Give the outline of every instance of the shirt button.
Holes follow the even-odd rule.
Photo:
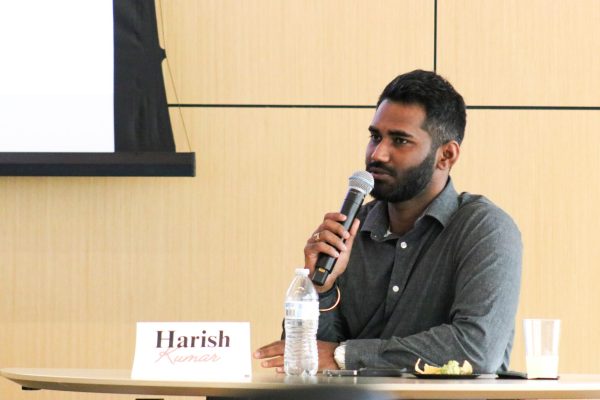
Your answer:
[[[407,244],[406,242],[402,242],[401,241],[400,246],[402,249],[406,249],[407,248]]]
[[[399,287],[396,285],[395,284],[392,288],[393,292],[397,293],[399,291]]]

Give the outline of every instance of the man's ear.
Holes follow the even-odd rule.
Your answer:
[[[458,159],[460,154],[460,145],[455,141],[453,140],[442,145],[438,149],[438,155],[437,168],[443,170],[447,170],[449,171]]]

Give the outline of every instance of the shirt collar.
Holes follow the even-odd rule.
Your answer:
[[[442,191],[430,204],[424,212],[424,216],[430,216],[436,219],[445,227],[446,227],[459,206],[458,194],[454,188],[451,178],[449,177],[446,186]]]
[[[417,221],[417,223],[425,217],[428,216],[433,218],[440,222],[443,227],[446,227],[455,211],[458,209],[458,195],[450,178],[448,178],[448,182],[440,194],[432,201],[423,214]],[[389,226],[387,207],[387,202],[376,200],[372,208],[368,213],[360,230],[362,231],[371,232],[376,235],[385,236]]]

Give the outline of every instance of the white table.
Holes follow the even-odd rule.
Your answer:
[[[492,375],[480,377],[476,379],[452,380],[428,380],[411,377],[328,377],[321,375],[307,379],[296,377],[289,377],[269,371],[255,373],[250,382],[197,382],[147,381],[131,380],[129,370],[58,369],[7,368],[0,370],[2,376],[26,388],[78,392],[172,396],[243,397],[262,391],[311,385],[338,385],[343,386],[354,385],[364,389],[385,393],[396,398],[411,399],[559,399],[600,399],[600,375],[564,375],[558,380],[498,380]]]

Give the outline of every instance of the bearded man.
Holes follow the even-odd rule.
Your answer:
[[[520,287],[522,247],[519,229],[508,215],[483,196],[456,192],[450,177],[450,171],[459,158],[466,122],[466,108],[463,98],[445,79],[433,72],[417,70],[397,77],[389,83],[380,96],[375,114],[369,127],[370,137],[366,152],[366,168],[374,177],[373,201],[363,206],[349,231],[345,231],[341,223],[347,217],[337,212],[328,213],[304,248],[306,267],[313,272],[320,252],[337,258],[336,266],[323,286],[319,287],[321,312],[319,322],[319,369],[398,368],[413,368],[418,358],[429,364],[442,365],[450,360],[469,361],[477,373],[491,373],[508,368]],[[261,366],[282,368],[284,341],[278,341],[257,350],[254,357],[263,359]]]

